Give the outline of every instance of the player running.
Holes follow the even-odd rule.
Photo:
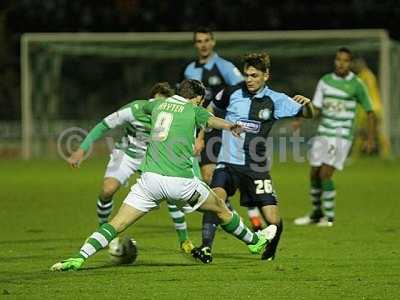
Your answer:
[[[184,73],[185,79],[194,79],[202,81],[206,88],[206,95],[203,107],[207,108],[210,103],[214,100],[218,92],[227,87],[236,85],[243,81],[244,79],[241,73],[233,63],[220,56],[215,51],[216,41],[213,33],[211,29],[204,27],[194,31],[193,36],[193,40],[197,53],[197,58],[186,66]],[[221,146],[222,131],[209,128],[206,130],[201,130],[198,135],[195,145],[195,153],[200,155],[200,162],[202,177],[207,184],[210,184],[217,161]],[[213,227],[217,220],[216,216],[211,214],[206,214],[203,219],[202,232],[203,239],[213,239]],[[248,207],[248,214],[254,231],[258,230],[262,228],[263,224],[262,218],[257,207]],[[214,106],[213,112],[216,117],[225,118],[225,111],[221,110]],[[226,204],[230,206],[229,199]]]
[[[120,126],[124,127],[125,134],[120,141],[116,143],[107,166],[101,192],[97,200],[97,212],[99,224],[101,225],[107,222],[113,208],[113,196],[119,189],[123,185],[127,183],[129,178],[137,171],[145,155],[150,132],[150,116],[143,114],[141,108],[148,100],[136,100],[124,106],[116,112],[108,116],[95,126],[89,133],[76,152],[74,152],[68,160],[71,166],[76,167],[78,166],[93,143],[104,136],[110,130]],[[174,223],[181,249],[186,253],[190,253],[193,248],[193,244],[189,239],[186,221],[183,212],[178,209],[172,204],[168,203],[168,209]],[[151,97],[150,101],[157,99],[164,99],[173,95],[174,93],[167,82],[155,84],[151,90]],[[196,160],[196,167],[197,175],[200,176],[199,171],[199,167]]]
[[[334,64],[335,68],[333,73],[326,74],[319,81],[312,101],[321,119],[318,128],[317,136],[313,138],[309,161],[311,166],[310,178],[311,184],[310,192],[313,209],[309,215],[295,219],[294,224],[301,225],[317,224],[319,226],[328,227],[333,226],[335,215],[335,200],[336,192],[333,177],[335,170],[342,170],[352,144],[357,102],[367,112],[368,128],[367,151],[374,149],[374,127],[375,117],[369,96],[365,86],[362,82],[350,69],[352,58],[352,52],[346,48],[340,48],[336,53]]]
[[[218,157],[218,161],[211,185],[215,193],[224,200],[234,195],[238,188],[240,192],[240,205],[247,207],[258,207],[266,223],[277,228],[276,234],[263,253],[262,259],[273,260],[283,227],[278,208],[277,197],[273,188],[268,164],[267,137],[275,121],[283,118],[296,117],[313,118],[313,106],[308,98],[298,95],[292,98],[282,93],[276,92],[266,86],[270,73],[270,59],[267,53],[253,53],[244,57],[244,69],[245,83],[226,89],[219,94],[213,102],[213,105],[226,111],[225,120],[244,126],[245,132],[239,139],[233,138],[232,134],[224,131],[222,135],[222,146]],[[215,233],[213,239],[203,239],[201,247],[192,250],[192,255],[207,264],[212,261],[211,248]],[[214,233],[218,224],[213,225]]]
[[[54,271],[75,270],[81,268],[84,262],[91,256],[108,245],[111,240],[147,213],[158,206],[163,199],[168,199],[179,207],[186,207],[188,211],[198,210],[215,212],[221,220],[223,229],[247,244],[251,253],[260,253],[271,236],[275,234],[276,228],[268,227],[258,234],[254,233],[242,222],[240,217],[236,212],[232,212],[226,207],[225,202],[214,194],[207,185],[194,176],[193,163],[193,151],[196,128],[208,126],[228,131],[236,137],[242,132],[242,127],[216,117],[203,108],[198,106],[204,97],[205,89],[201,82],[196,80],[183,80],[179,86],[178,94],[163,100],[157,100],[144,104],[142,109],[144,113],[151,114],[153,127],[151,131],[151,139],[141,169],[142,175],[125,199],[118,213],[109,223],[105,223],[87,239],[75,257],[66,260],[55,264],[50,269]]]

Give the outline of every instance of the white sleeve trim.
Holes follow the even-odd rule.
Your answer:
[[[131,107],[127,107],[111,114],[104,118],[104,122],[111,128],[115,128],[115,127],[123,125],[126,122],[132,123],[135,119],[133,116],[132,112]]]

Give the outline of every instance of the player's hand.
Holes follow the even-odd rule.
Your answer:
[[[244,133],[244,127],[238,124],[233,124],[230,129],[230,130],[235,137],[240,137],[240,135],[243,131]]]
[[[312,101],[308,98],[304,96],[300,95],[295,95],[292,99],[303,106],[311,102]]]
[[[200,155],[200,154],[204,148],[205,147],[205,143],[203,138],[196,138],[194,148],[194,155]]]
[[[78,168],[85,154],[83,149],[79,148],[77,151],[73,152],[71,156],[69,157],[67,161],[69,165],[73,168]]]

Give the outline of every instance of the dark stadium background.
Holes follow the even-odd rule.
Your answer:
[[[367,300],[400,299],[400,121],[400,0],[383,1],[371,0],[300,1],[216,0],[0,0],[0,299],[269,299],[363,299]],[[189,34],[177,34],[185,38],[174,47],[169,32],[190,32],[199,26],[209,26],[216,31],[259,31],[343,29],[354,53],[363,56],[382,84],[381,92],[389,94],[386,110],[396,156],[383,159],[379,157],[350,156],[344,170],[334,176],[338,194],[335,226],[327,228],[294,226],[293,221],[310,210],[309,183],[309,166],[305,158],[308,134],[313,133],[316,122],[304,121],[299,139],[305,137],[299,159],[295,157],[291,141],[295,136],[288,120],[276,125],[270,136],[274,138],[272,175],[285,225],[276,260],[272,262],[261,261],[259,256],[250,256],[247,247],[221,231],[216,235],[213,264],[204,265],[181,252],[165,203],[157,210],[142,219],[125,233],[137,241],[139,256],[133,265],[113,266],[106,250],[89,260],[82,271],[57,274],[48,270],[54,263],[75,254],[81,244],[97,226],[96,203],[109,153],[113,145],[109,135],[95,146],[96,150],[78,169],[71,169],[64,160],[81,136],[75,133],[90,129],[105,116],[129,101],[124,97],[143,97],[154,82],[164,80],[175,84],[183,67],[196,56]],[[331,41],[331,35],[308,41],[257,40],[262,32],[253,43],[221,39],[218,32],[216,50],[239,66],[242,52],[268,50],[272,56],[270,87],[291,95],[297,92],[311,97],[318,80],[324,73],[332,71],[334,54],[342,39]],[[28,46],[26,38],[21,51],[20,42],[22,35],[31,32],[52,32],[57,40],[60,32],[164,32],[160,35],[167,38],[156,49],[152,33],[148,42],[136,41],[146,56],[116,56],[64,55],[59,73],[51,72],[56,51],[49,46],[48,40],[40,41],[42,47]],[[31,69],[23,68],[24,83],[33,78],[25,87],[23,95],[31,93],[33,122],[26,122],[32,133],[32,159],[25,160],[22,154],[20,58],[27,67],[28,47],[31,52]],[[201,244],[202,214],[194,213],[186,216],[190,237],[196,246]],[[384,33],[385,42],[378,41],[376,37],[357,39],[349,29],[379,29],[387,30],[374,32]],[[120,189],[114,198],[114,214],[137,178],[134,174],[127,186]],[[248,225],[247,210],[239,205],[239,192],[229,199]],[[177,55],[156,56],[154,49],[170,54],[175,47]],[[61,97],[45,97],[54,92]],[[393,40],[387,41],[386,31]],[[82,34],[83,39],[94,34]]]
[[[25,32],[138,32],[191,31],[202,24],[219,31],[262,30],[332,29],[384,28],[388,30],[392,38],[400,39],[400,29],[398,25],[400,18],[400,8],[398,1],[347,0],[323,1],[298,1],[294,0],[270,1],[241,0],[237,1],[218,0],[212,1],[199,1],[117,0],[78,1],[58,0],[49,1],[39,0],[25,0],[17,1],[1,0],[0,5],[0,120],[20,120],[19,42],[21,34]]]

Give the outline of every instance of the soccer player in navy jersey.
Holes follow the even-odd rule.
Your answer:
[[[216,44],[213,33],[209,28],[200,28],[194,32],[193,37],[194,44],[197,51],[198,56],[196,60],[188,64],[184,72],[185,79],[194,79],[202,81],[206,88],[206,94],[203,106],[206,108],[215,97],[217,93],[226,87],[236,85],[244,80],[240,72],[231,62],[224,59],[214,52],[214,48]],[[204,133],[204,144],[201,139],[197,139],[197,146],[196,150],[201,153],[201,159],[200,164],[204,182],[210,183],[221,145],[220,141],[221,133],[217,130],[211,130]],[[223,116],[223,112],[217,109],[213,112],[218,117]]]
[[[197,51],[197,59],[189,64],[185,67],[184,75],[185,79],[194,79],[202,81],[206,88],[206,94],[203,106],[206,107],[213,101],[218,92],[227,87],[235,85],[243,81],[243,77],[241,73],[235,65],[229,61],[219,56],[214,50],[216,43],[213,32],[208,28],[200,28],[193,32],[193,39],[194,45]],[[195,154],[200,155],[200,162],[202,178],[207,184],[210,184],[217,160],[221,145],[221,131],[209,128],[210,129],[200,131],[196,140],[195,147]],[[207,239],[213,239],[214,229],[212,228],[217,219],[211,215],[207,215],[203,220],[203,237]],[[248,214],[254,231],[262,228],[262,218],[257,208],[248,207]],[[224,118],[224,111],[217,108],[212,112],[218,117]]]
[[[273,238],[267,245],[261,259],[273,260],[283,227],[278,208],[277,197],[273,188],[268,166],[267,147],[267,137],[275,121],[283,118],[294,117],[312,118],[314,114],[313,107],[309,99],[300,95],[290,97],[285,94],[271,90],[266,84],[270,75],[270,59],[267,53],[253,53],[244,57],[244,73],[245,81],[235,86],[226,88],[218,94],[211,104],[213,108],[226,111],[225,120],[244,126],[245,131],[240,138],[235,138],[228,132],[222,132],[222,144],[214,174],[211,182],[211,186],[216,194],[223,199],[233,195],[239,189],[241,206],[250,207],[258,207],[267,224],[275,226],[275,233]],[[212,262],[211,248],[213,240],[203,238],[203,242],[201,246],[192,250],[192,255],[205,263]]]

